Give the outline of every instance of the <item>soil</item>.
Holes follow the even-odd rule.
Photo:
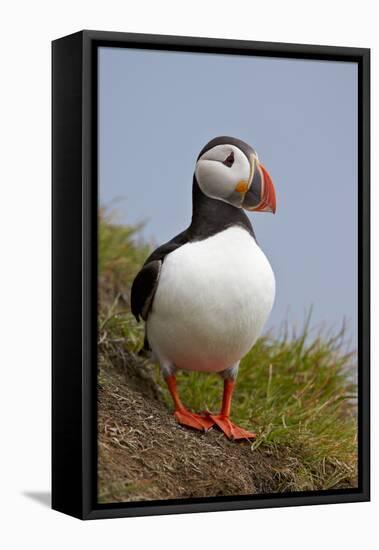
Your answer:
[[[264,450],[260,448],[253,451],[248,441],[234,442],[228,441],[222,433],[214,429],[204,434],[178,425],[163,399],[162,392],[154,380],[152,367],[131,355],[125,356],[121,365],[101,365],[99,375],[98,414],[98,501],[102,503],[238,495],[279,492],[284,480],[287,491],[298,465],[278,450]]]

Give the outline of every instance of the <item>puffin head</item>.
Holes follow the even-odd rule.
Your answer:
[[[271,212],[276,213],[276,198],[274,185],[269,174],[259,161],[256,151],[249,145],[241,140],[226,136],[221,136],[213,139],[205,145],[198,157],[195,170],[195,177],[202,192],[207,196],[230,204],[238,208],[244,208],[251,211]]]

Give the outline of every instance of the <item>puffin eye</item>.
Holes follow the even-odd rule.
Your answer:
[[[231,167],[233,165],[234,161],[234,152],[232,151],[229,155],[223,162],[223,164],[229,167]]]

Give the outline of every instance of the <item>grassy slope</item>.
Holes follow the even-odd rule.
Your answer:
[[[226,459],[236,452],[241,454],[241,464],[247,462],[250,479],[234,492],[254,491],[254,487],[261,491],[290,491],[337,488],[356,485],[356,459],[357,453],[355,403],[356,389],[349,372],[353,365],[354,356],[341,353],[342,335],[327,338],[317,337],[312,340],[306,327],[300,336],[293,335],[274,340],[268,336],[261,338],[242,362],[232,412],[234,420],[259,435],[252,445],[238,446],[212,434],[190,436],[195,458],[205,446],[198,448],[196,438],[208,438],[207,442],[223,446]],[[99,299],[100,305],[99,362],[101,390],[108,393],[101,403],[100,434],[106,434],[105,426],[117,417],[117,429],[131,418],[123,416],[119,403],[138,400],[138,392],[145,383],[151,388],[161,384],[162,389],[155,404],[152,396],[139,406],[159,411],[159,429],[164,425],[161,442],[177,428],[169,419],[170,399],[158,371],[135,355],[142,345],[143,325],[136,323],[129,310],[129,285],[150,250],[146,245],[135,245],[137,229],[115,225],[102,216],[100,222],[99,245]],[[167,498],[187,495],[185,486],[182,492],[167,493],[163,487],[141,491],[136,479],[145,483],[154,470],[152,465],[138,471],[137,478],[123,472],[128,450],[124,444],[123,455],[117,459],[117,438],[100,441],[100,450],[105,450],[104,463],[99,464],[100,490],[104,501],[146,498]],[[218,377],[192,373],[180,373],[178,377],[180,393],[184,402],[195,411],[218,409],[223,385]],[[133,373],[148,373],[133,387],[137,394],[128,393],[128,367],[133,366]],[[205,493],[199,490],[195,495],[217,495],[215,478]],[[263,478],[263,470],[271,481],[260,485],[256,476]],[[165,478],[165,472],[155,471],[169,487],[171,478]],[[143,421],[137,414],[133,421],[138,424]],[[108,391],[115,383],[117,388],[113,393]],[[110,464],[115,456],[114,471]],[[182,437],[182,429],[175,437]],[[114,403],[114,394],[120,400]],[[228,493],[227,487],[223,486],[223,492]],[[190,448],[189,435],[186,444]],[[241,478],[246,474],[241,470]]]

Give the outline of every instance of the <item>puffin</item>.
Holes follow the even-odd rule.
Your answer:
[[[192,192],[192,217],[190,225],[186,229],[151,253],[134,279],[131,289],[131,310],[137,321],[143,320],[145,324],[144,352],[149,352],[158,364],[174,403],[174,416],[179,424],[196,430],[207,431],[213,427],[220,429],[230,440],[254,439],[256,435],[232,422],[230,417],[232,398],[241,359],[249,352],[261,334],[273,306],[275,294],[275,277],[269,261],[258,244],[252,225],[245,211],[276,213],[276,197],[274,185],[268,172],[259,160],[256,151],[242,140],[227,136],[219,136],[208,142],[199,153],[194,170]],[[178,370],[195,371],[220,374],[224,382],[221,408],[218,414],[207,411],[196,413],[191,411],[182,403],[177,389],[176,374]]]

